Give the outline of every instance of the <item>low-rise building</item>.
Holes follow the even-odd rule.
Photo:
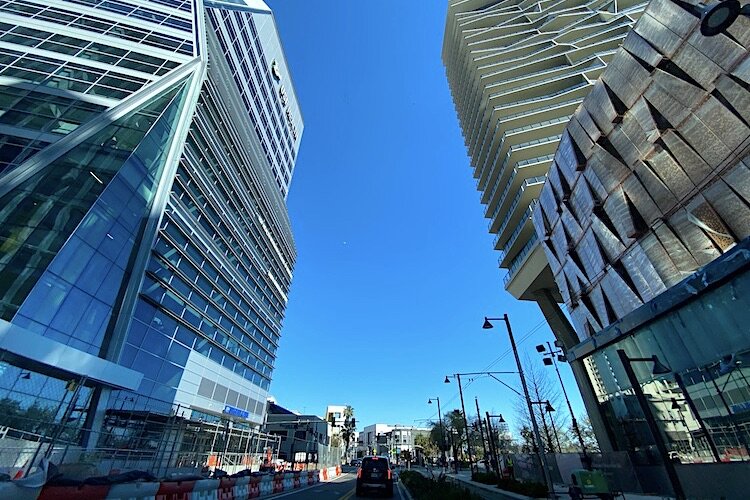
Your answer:
[[[318,462],[319,445],[329,446],[331,437],[330,425],[326,420],[316,415],[300,414],[269,401],[268,405],[265,430],[269,434],[279,436],[281,440],[278,458],[291,462]]]

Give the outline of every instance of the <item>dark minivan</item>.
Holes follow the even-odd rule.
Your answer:
[[[384,492],[387,497],[393,497],[393,476],[389,461],[387,457],[377,456],[368,456],[363,458],[361,466],[357,471],[356,492],[356,496],[362,496],[365,490],[374,490]]]

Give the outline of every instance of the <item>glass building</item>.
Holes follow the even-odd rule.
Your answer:
[[[646,0],[572,0],[532,2],[520,0],[449,0],[442,49],[442,58],[480,199],[485,208],[489,233],[495,235],[494,248],[500,252],[498,266],[505,270],[504,287],[515,299],[536,301],[549,321],[560,312],[556,310],[561,298],[541,244],[535,232],[531,217],[564,130],[572,114],[588,94],[646,5]]]
[[[575,373],[581,385],[590,385],[593,395],[585,397],[602,449],[628,452],[644,490],[672,494],[669,480],[653,472],[672,463],[688,498],[746,498],[744,479],[750,457],[750,341],[747,304],[750,231],[750,21],[744,18],[712,37],[702,34],[700,13],[687,4],[663,0],[652,0],[566,127],[532,220],[572,322],[566,346],[569,361],[584,369]]]
[[[262,422],[295,260],[295,249],[285,202],[303,129],[302,118],[272,12],[261,0],[60,0],[48,1],[4,0],[0,2],[0,410],[0,424],[43,439],[57,423],[95,431],[110,426],[116,412],[173,415],[200,422],[231,422],[249,429]]]

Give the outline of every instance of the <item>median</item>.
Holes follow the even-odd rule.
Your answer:
[[[437,479],[430,479],[415,471],[405,471],[400,474],[400,480],[415,500],[481,500],[482,497],[472,493],[466,488],[451,483],[447,481],[445,476],[442,476]]]

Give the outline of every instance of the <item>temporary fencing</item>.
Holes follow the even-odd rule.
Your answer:
[[[143,401],[135,396],[126,400],[115,400],[115,407],[106,410],[103,424],[95,430],[82,429],[83,420],[38,422],[26,414],[14,416],[12,420],[5,419],[14,426],[0,426],[0,471],[14,478],[29,475],[38,465],[43,457],[62,468],[76,468],[81,477],[105,475],[131,470],[147,471],[157,477],[168,477],[172,474],[194,474],[206,469],[220,469],[230,474],[248,469],[258,471],[264,461],[273,462],[278,456],[280,438],[260,431],[248,425],[223,419],[210,422],[195,418],[189,408],[148,399]],[[144,407],[157,407],[166,413],[151,412]]]

